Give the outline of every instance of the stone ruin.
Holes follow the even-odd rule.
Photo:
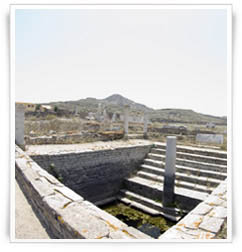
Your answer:
[[[160,215],[177,222],[176,224],[158,237],[159,240],[170,239],[216,239],[216,238],[227,219],[227,186],[226,182],[227,174],[227,153],[223,151],[181,146],[176,146],[176,138],[167,138],[168,143],[154,143],[146,140],[120,143],[112,142],[98,146],[93,151],[93,143],[88,147],[77,145],[55,147],[46,145],[42,147],[38,146],[33,150],[23,151],[19,146],[24,147],[23,136],[25,130],[21,126],[24,114],[20,107],[16,111],[16,133],[15,166],[16,178],[20,186],[41,222],[46,229],[51,238],[76,239],[152,239],[152,237],[128,225],[102,210],[98,207],[114,200],[118,200],[133,207],[137,208],[152,215]]]

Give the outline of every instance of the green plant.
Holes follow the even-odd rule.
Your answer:
[[[36,111],[39,111],[41,106],[42,105],[38,104],[36,106]]]

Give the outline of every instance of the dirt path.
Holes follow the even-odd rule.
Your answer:
[[[34,213],[32,209],[20,188],[17,182],[15,180],[15,193],[16,197],[15,214],[15,238],[18,239],[50,239],[48,235],[38,219]]]

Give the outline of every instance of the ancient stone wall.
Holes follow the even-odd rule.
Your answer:
[[[96,141],[103,141],[118,140],[123,138],[123,132],[118,132],[110,131],[108,132],[99,132],[95,133],[91,132],[83,132],[80,134],[73,134],[67,135],[69,134],[61,135],[40,136],[33,137],[31,136],[25,136],[25,143],[28,145],[32,145],[53,144],[71,144],[87,142]]]
[[[94,202],[106,199],[107,198],[115,196],[119,191],[122,185],[123,179],[128,176],[140,166],[151,147],[151,145],[145,145],[143,146],[126,147],[113,149],[93,151],[89,151],[77,153],[61,153],[53,155],[31,155],[32,159],[36,161],[40,166],[57,177],[60,177],[65,185],[89,200]]]
[[[221,230],[227,219],[227,180],[221,182],[219,186],[202,202],[195,207],[191,212],[175,225],[159,237],[159,239],[211,239],[215,239]]]
[[[15,160],[15,176],[19,184],[25,195],[39,219],[52,239],[152,239],[150,237],[118,220],[118,219],[100,209],[84,198],[62,184],[53,176],[44,170],[16,145]]]

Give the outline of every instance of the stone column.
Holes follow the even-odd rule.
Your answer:
[[[148,125],[148,116],[146,112],[144,115],[144,125],[143,132],[144,130],[143,135],[146,140],[148,137],[147,133]]]
[[[23,104],[15,103],[15,143],[20,147],[23,149],[25,149],[24,132],[24,118],[25,108]]]
[[[128,131],[129,117],[129,107],[130,106],[126,105],[124,107],[124,137],[127,138],[128,138]]]
[[[176,137],[174,136],[169,136],[167,137],[166,148],[166,153],[165,172],[164,180],[163,195],[163,204],[164,206],[168,206],[174,203],[174,189],[175,185],[176,159]]]

